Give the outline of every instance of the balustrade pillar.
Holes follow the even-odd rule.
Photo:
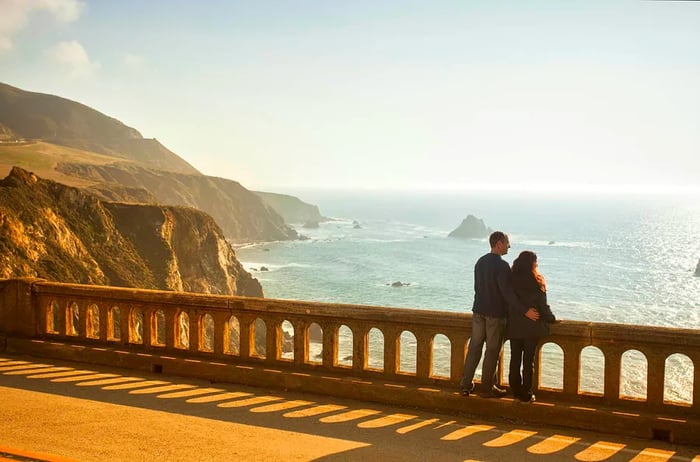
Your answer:
[[[130,322],[131,316],[131,312],[133,308],[129,306],[121,306],[119,312],[120,332],[120,336],[119,343],[123,345],[128,345],[130,341],[132,327]]]
[[[154,332],[153,328],[156,321],[155,318],[155,309],[150,307],[142,308],[143,318],[143,338],[142,338],[145,348],[150,350],[153,346],[153,336]]]
[[[225,351],[224,339],[226,338],[225,331],[227,327],[227,322],[230,317],[229,313],[213,312],[214,327],[213,350],[214,354],[219,355],[223,355]]]
[[[279,334],[281,329],[281,320],[277,319],[268,319],[266,322],[266,350],[265,361],[268,363],[273,363],[279,360],[281,356],[281,339]]]
[[[104,342],[108,340],[108,333],[111,326],[109,326],[109,306],[105,303],[98,304],[99,333],[99,339]]]
[[[337,341],[338,332],[337,334],[338,326],[336,325],[325,324],[320,324],[322,331],[322,363],[324,367],[331,368],[336,365],[337,351],[338,339]]]
[[[309,349],[308,346],[308,322],[298,320],[292,322],[294,329],[293,345],[294,353],[294,362],[296,366],[301,366],[305,364]]]
[[[254,343],[255,339],[251,338],[251,334],[252,330],[251,328],[255,318],[249,315],[241,315],[239,320],[240,330],[240,354],[241,358],[246,358],[246,359],[251,357],[251,352],[254,351]]]
[[[353,371],[364,373],[364,371],[367,367],[368,357],[368,335],[369,331],[366,326],[349,326],[353,332]]]
[[[581,352],[586,345],[579,342],[569,342],[558,339],[558,343],[562,349],[563,353],[563,394],[570,398],[577,396],[579,391],[581,363]],[[537,375],[539,379],[539,371]]]
[[[187,313],[189,322],[189,351],[194,352],[198,352],[200,349],[201,337],[202,333],[201,328],[202,323],[200,318],[202,317],[197,309],[193,309],[185,311]]]
[[[467,350],[467,344],[469,337],[465,334],[461,334],[449,336],[451,347],[451,367],[450,369],[451,381],[456,382],[460,382],[463,373]]]
[[[428,380],[430,377],[433,354],[432,343],[431,341],[433,337],[430,333],[422,332],[415,333],[417,343],[416,360],[416,377],[423,380]]]
[[[381,331],[384,336],[384,352],[383,359],[384,374],[388,376],[394,376],[399,371],[400,365],[400,355],[401,335],[402,331],[393,327],[388,327]]]
[[[177,314],[176,310],[166,309],[164,311],[165,333],[165,340],[166,348],[171,350],[175,349],[176,341],[177,328],[176,324],[178,320],[176,314]]]
[[[601,346],[600,348],[605,357],[605,368],[604,377],[605,375],[604,396],[605,400],[611,403],[618,401],[620,397],[621,360],[621,357],[623,352],[621,348],[606,346]]]
[[[666,355],[663,353],[653,353],[647,350],[642,351],[647,358],[647,401],[649,405],[656,406],[663,406],[665,377],[666,372],[665,367],[665,363]]]

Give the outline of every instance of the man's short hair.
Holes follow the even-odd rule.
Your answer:
[[[501,231],[494,231],[489,237],[489,241],[491,248],[495,247],[497,243],[505,240],[506,238],[506,234]]]

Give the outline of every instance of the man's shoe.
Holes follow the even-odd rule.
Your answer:
[[[493,386],[488,390],[484,391],[483,390],[480,394],[481,397],[486,398],[500,398],[504,397],[507,393],[506,391],[499,387]]]
[[[504,387],[499,386],[501,385],[495,384],[493,385],[493,389],[497,390],[497,392],[506,394],[507,393],[507,389]]]
[[[534,402],[535,402],[536,399],[534,394],[530,392],[531,393],[522,394],[519,396],[519,400],[523,403],[528,404]]]
[[[466,388],[463,388],[461,391],[461,395],[466,397],[471,395],[474,391],[475,387],[473,382],[470,387]]]

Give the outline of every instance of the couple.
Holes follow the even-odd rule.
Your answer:
[[[497,366],[505,333],[511,343],[511,357],[509,371],[509,381],[514,397],[524,402],[534,401],[532,390],[535,351],[540,337],[548,332],[547,323],[554,322],[555,318],[547,304],[545,280],[537,271],[537,255],[530,251],[524,251],[514,260],[512,269],[501,257],[507,254],[510,245],[508,236],[498,230],[489,236],[491,252],[483,256],[477,261],[474,271],[474,298],[472,322],[472,332],[461,382],[462,396],[468,396],[474,392],[473,377],[482,354],[482,347],[486,342],[486,350],[482,370],[481,397],[503,397],[507,391],[499,386]]]

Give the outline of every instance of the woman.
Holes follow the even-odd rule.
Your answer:
[[[556,321],[547,302],[545,279],[537,272],[537,255],[531,251],[522,251],[514,261],[512,267],[512,283],[514,291],[522,303],[526,306],[536,308],[540,316],[537,321],[529,320],[524,314],[515,312],[509,309],[507,329],[507,336],[510,340],[511,357],[509,371],[509,383],[515,397],[524,402],[533,402],[535,398],[532,392],[532,382],[534,367],[534,355],[540,338],[548,333],[548,324]]]

